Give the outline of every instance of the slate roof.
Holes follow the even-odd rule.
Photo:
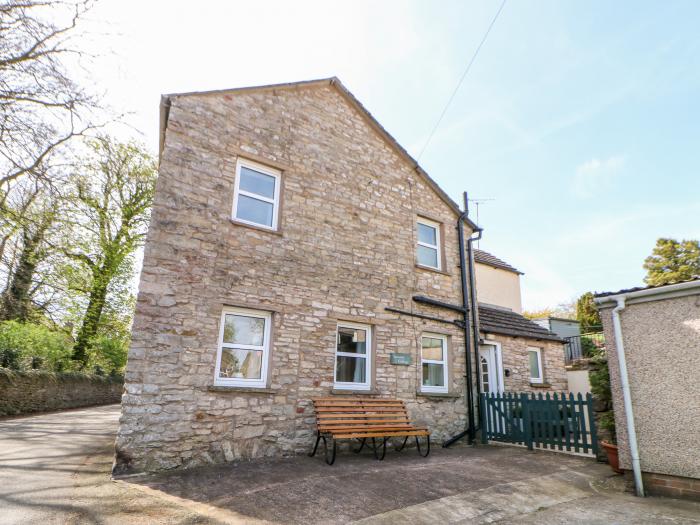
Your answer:
[[[478,249],[474,249],[474,258],[475,262],[486,265],[523,275],[523,272],[521,272],[509,264],[495,256],[485,251]]]
[[[622,289],[617,291],[611,292],[607,292],[595,293],[594,297],[598,298],[600,297],[604,297],[630,293],[639,291],[665,287],[680,284],[692,282],[697,281],[700,283],[700,278],[696,277],[696,278],[676,282],[667,284],[650,286],[635,287],[626,289]]]
[[[552,332],[515,312],[510,310],[488,306],[481,304],[478,306],[480,331],[498,334],[536,339],[556,341],[563,342],[563,340]]]

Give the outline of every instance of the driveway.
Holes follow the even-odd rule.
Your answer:
[[[112,482],[109,476],[119,409],[117,405],[35,416],[0,420],[0,524],[41,523],[189,524],[194,523],[313,523],[324,524],[358,522],[367,524],[500,523],[700,524],[700,504],[660,498],[638,499],[628,493],[622,477],[612,475],[608,467],[589,459],[504,447],[437,449],[425,460],[409,450],[400,454],[388,452],[386,461],[377,462],[368,455],[341,454],[333,467],[326,466],[320,458],[297,457],[278,460],[251,461],[151,476],[138,476]]]
[[[114,441],[120,409],[119,404],[47,414],[0,420],[0,524],[24,524],[109,523],[197,523],[201,521],[198,514],[157,497],[146,495],[141,491],[113,483],[110,478]]]

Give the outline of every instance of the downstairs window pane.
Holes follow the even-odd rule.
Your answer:
[[[359,358],[343,356],[337,356],[336,367],[336,382],[353,383],[366,383],[366,358]]]
[[[236,349],[226,348],[222,348],[219,376],[221,378],[252,379],[261,379],[263,351],[259,351]]]
[[[423,386],[432,386],[441,387],[445,386],[444,383],[444,365],[440,364],[424,363],[422,368],[423,372]]]

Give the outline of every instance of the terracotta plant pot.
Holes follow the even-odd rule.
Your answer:
[[[616,473],[621,474],[624,472],[619,468],[618,446],[601,440],[601,445],[605,450],[607,455],[608,461],[611,467]]]

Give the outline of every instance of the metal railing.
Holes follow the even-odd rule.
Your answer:
[[[592,357],[593,353],[596,349],[600,349],[604,348],[605,342],[604,334],[602,332],[582,334],[578,336],[564,337],[566,342],[564,347],[566,364],[570,364],[576,361],[587,358]]]

